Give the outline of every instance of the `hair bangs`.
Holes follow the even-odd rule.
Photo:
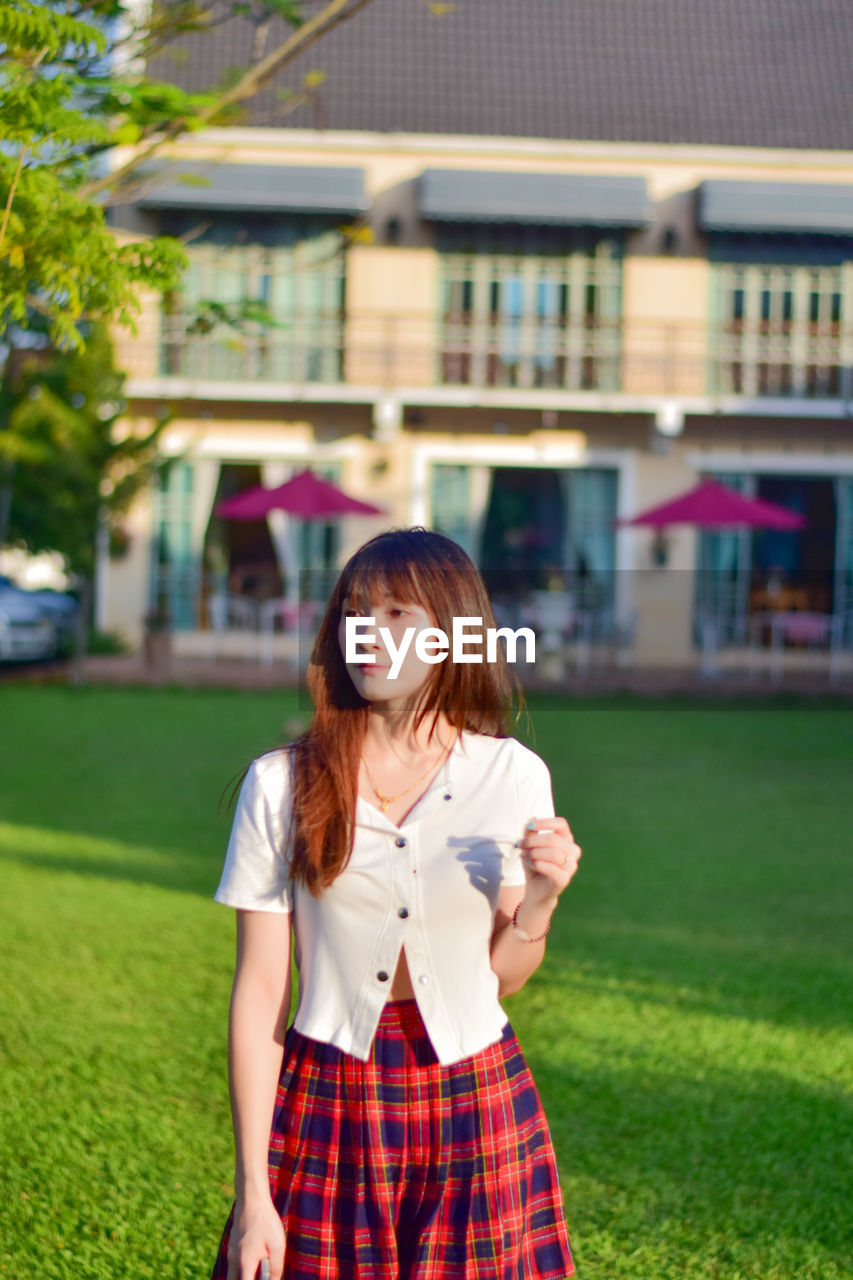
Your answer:
[[[357,603],[359,608],[366,609],[376,601],[387,598],[403,603],[416,603],[431,610],[430,593],[417,564],[402,547],[379,543],[374,545],[368,544],[349,564],[343,574],[339,591],[339,599]]]

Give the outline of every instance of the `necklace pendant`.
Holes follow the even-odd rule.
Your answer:
[[[384,813],[386,812],[390,804],[390,798],[386,798],[382,797],[384,798],[380,798],[380,811]]]

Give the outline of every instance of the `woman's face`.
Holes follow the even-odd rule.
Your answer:
[[[372,618],[375,622],[368,628],[364,628],[356,647],[359,654],[376,657],[372,663],[364,656],[346,664],[348,672],[358,693],[369,702],[402,702],[420,693],[433,674],[435,666],[420,659],[416,652],[416,639],[419,632],[437,625],[434,616],[419,603],[401,601],[385,593],[374,599],[368,607],[352,599],[344,600],[338,631],[339,644],[346,663],[346,618]],[[388,642],[380,633],[380,627],[388,632]],[[391,678],[392,665],[397,674]]]

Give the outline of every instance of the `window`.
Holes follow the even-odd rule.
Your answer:
[[[547,589],[556,579],[573,593],[577,606],[597,612],[613,606],[615,598],[615,522],[617,505],[617,472],[609,468],[567,468],[496,466],[488,468],[463,464],[437,463],[431,467],[430,499],[431,527],[457,540],[481,568],[491,597],[500,604],[517,603],[532,589]]]
[[[154,529],[149,598],[150,609],[167,612],[172,626],[177,629],[193,628],[196,621],[196,600],[200,566],[199,557],[193,545],[192,521],[194,481],[193,464],[175,461],[162,473],[154,491]]]
[[[844,617],[843,639],[847,646],[853,648],[853,477],[842,476],[835,479],[836,508],[838,517],[836,538],[834,601],[834,612]]]
[[[568,511],[567,560],[572,571],[571,582],[575,590],[578,604],[586,608],[612,607],[615,602],[616,541],[615,536],[618,478],[614,469],[586,467],[569,469],[562,473]]]
[[[474,558],[476,553],[472,507],[471,467],[464,465],[437,463],[431,469],[430,497],[431,527],[459,543]]]
[[[299,563],[303,571],[300,592],[302,598],[325,603],[331,593],[338,575],[337,569],[340,540],[340,521],[336,519],[326,520],[297,520],[297,536],[299,540]],[[310,468],[316,475],[341,487],[341,464],[336,462],[317,462],[310,464]]]
[[[439,381],[446,384],[539,388],[614,389],[620,385],[622,242],[564,229],[519,227],[445,230],[440,234],[440,344]]]
[[[340,234],[327,219],[216,216],[213,222],[188,243],[189,264],[179,291],[166,301],[162,323],[161,370],[170,375],[229,380],[336,382],[342,378],[345,266]],[[172,235],[190,231],[186,214],[172,216],[168,230]],[[263,315],[241,314],[245,302],[257,303]]]
[[[710,391],[725,394],[830,398],[847,394],[842,386],[845,367],[851,367],[850,336],[853,308],[853,244],[841,242],[814,247],[782,237],[719,237],[711,238],[714,331],[711,344]]]
[[[694,589],[694,642],[701,645],[703,624],[711,623],[720,637],[742,642],[746,639],[752,540],[748,527],[718,530],[703,529],[699,531]],[[755,478],[745,473],[727,472],[703,476],[749,497],[755,494]]]

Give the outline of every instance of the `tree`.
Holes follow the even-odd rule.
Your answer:
[[[89,596],[94,566],[95,540],[101,514],[119,512],[149,477],[157,433],[137,439],[117,432],[122,400],[103,325],[133,326],[141,289],[167,292],[178,284],[186,260],[182,244],[171,238],[139,239],[114,233],[107,224],[108,203],[131,199],[142,167],[187,131],[235,121],[241,105],[327,32],[365,8],[371,0],[303,0],[172,0],[142,10],[138,0],[5,0],[0,9],[0,505],[0,545],[11,535],[31,548],[61,550]],[[254,23],[251,64],[205,93],[194,94],[146,77],[147,61],[182,33],[202,33],[238,15]],[[288,34],[279,45],[267,51],[273,17],[285,20]],[[259,318],[249,300],[239,312],[238,323]],[[109,162],[116,147],[131,148],[119,166]],[[320,82],[315,73],[305,78],[305,94]],[[302,7],[317,9],[309,18]]]
[[[26,0],[6,0],[0,10],[0,338],[36,324],[58,348],[81,345],[85,323],[100,319],[132,326],[140,288],[166,290],[176,285],[185,261],[181,244],[170,238],[127,240],[113,235],[105,222],[108,202],[128,197],[143,165],[149,164],[162,148],[190,130],[233,122],[239,107],[324,34],[365,7],[372,0],[329,0],[308,20],[294,0],[173,0],[160,8],[155,4],[140,23],[136,0],[71,0],[63,7]],[[196,95],[149,79],[143,71],[148,59],[182,33],[203,32],[236,15],[251,17],[255,28],[253,62],[227,84]],[[283,18],[291,30],[286,40],[267,53],[265,47],[272,17]],[[118,146],[133,148],[120,165],[108,164],[109,155]]]
[[[87,644],[90,603],[100,529],[109,534],[159,467],[157,441],[166,421],[165,417],[141,433],[122,420],[127,408],[123,390],[125,375],[115,367],[112,346],[105,324],[93,326],[83,346],[64,352],[19,354],[14,371],[4,382],[0,403],[9,427],[0,434],[0,460],[14,475],[14,500],[10,506],[9,539],[35,553],[46,550],[61,552],[81,597],[80,624],[76,647],[78,677]]]

